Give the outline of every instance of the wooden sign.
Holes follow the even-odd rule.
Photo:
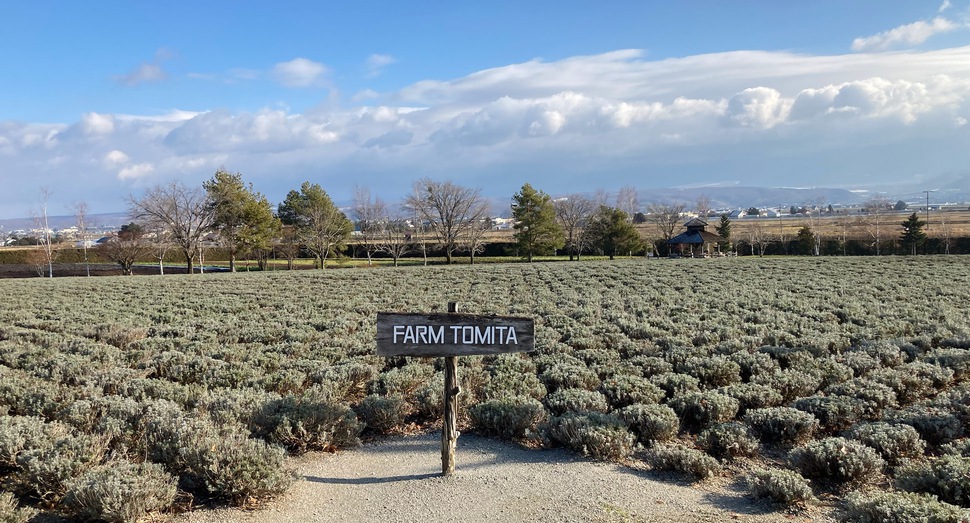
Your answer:
[[[534,320],[530,318],[462,314],[458,313],[436,314],[420,314],[379,312],[377,316],[377,354],[383,356],[411,356],[426,357],[498,354],[516,352],[526,352],[534,350]]]

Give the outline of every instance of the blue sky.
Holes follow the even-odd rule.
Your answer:
[[[124,196],[175,180],[197,186],[221,167],[236,171],[275,202],[306,179],[321,185],[339,201],[348,199],[356,183],[393,202],[419,177],[450,179],[501,199],[527,181],[553,195],[633,185],[648,194],[650,188],[707,184],[866,187],[970,174],[970,1],[878,1],[490,2],[251,2],[45,1],[0,3],[0,218],[26,216],[39,205],[41,188],[49,188],[51,213],[67,213],[72,203],[85,200],[95,213],[125,210]]]

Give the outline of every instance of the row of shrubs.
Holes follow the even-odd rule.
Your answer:
[[[841,437],[874,450],[886,462],[874,476],[896,481],[907,462],[892,462],[891,452],[926,464],[967,435],[968,313],[952,304],[964,303],[970,277],[960,264],[927,259],[916,266],[905,260],[730,260],[702,266],[691,261],[645,267],[641,262],[465,268],[445,267],[395,271],[327,271],[165,279],[148,286],[124,279],[25,281],[6,285],[7,304],[0,312],[0,406],[9,416],[33,417],[71,427],[72,435],[110,436],[98,467],[117,462],[157,464],[178,481],[176,500],[192,495],[246,504],[262,495],[232,495],[235,487],[205,480],[204,454],[156,457],[131,452],[147,448],[140,437],[146,407],[170,401],[190,432],[223,431],[279,451],[331,450],[355,443],[359,433],[390,433],[440,418],[442,378],[438,362],[374,356],[372,319],[378,310],[431,310],[456,296],[470,312],[535,316],[537,352],[529,356],[461,357],[463,416],[479,430],[510,438],[532,438],[612,461],[644,456],[656,468],[684,469],[698,478],[738,469],[723,462],[761,452],[771,467],[809,479],[794,457],[812,442]],[[928,300],[913,308],[905,283],[932,273],[924,288]],[[40,507],[39,495],[21,492],[19,500]],[[815,490],[829,488],[824,481],[812,480]]]

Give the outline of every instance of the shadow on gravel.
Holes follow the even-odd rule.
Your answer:
[[[361,485],[390,483],[419,480],[427,479],[441,476],[441,473],[429,473],[425,474],[421,474],[386,477],[373,477],[351,478],[324,478],[313,476],[304,476],[305,480],[310,482],[327,484],[348,485]]]

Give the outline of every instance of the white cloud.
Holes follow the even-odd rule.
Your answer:
[[[120,170],[118,174],[118,179],[123,181],[137,179],[145,177],[153,173],[155,169],[151,163],[140,163],[131,166],[127,166]]]
[[[118,150],[113,150],[104,155],[104,163],[110,167],[119,166],[128,163],[129,159],[128,155],[122,151]]]
[[[367,78],[373,78],[379,76],[385,67],[398,61],[393,56],[384,54],[371,54],[368,58],[365,65]]]
[[[951,3],[950,0],[944,0],[938,9],[938,13],[941,13],[947,10],[951,7]]]
[[[425,81],[380,96],[380,102],[329,103],[304,112],[276,108],[253,111],[170,112],[154,115],[87,113],[72,124],[0,122],[0,148],[5,172],[23,173],[0,194],[0,210],[16,203],[17,185],[77,186],[72,197],[88,189],[115,198],[121,207],[124,195],[149,183],[173,179],[200,183],[221,166],[240,171],[274,202],[307,178],[320,183],[339,200],[355,183],[372,186],[392,200],[418,176],[449,177],[460,183],[484,187],[489,194],[511,194],[527,179],[548,192],[560,193],[630,184],[645,187],[732,179],[745,184],[770,184],[787,177],[811,185],[851,183],[860,174],[877,173],[880,180],[905,179],[916,172],[960,171],[970,164],[966,121],[970,111],[970,47],[932,51],[818,56],[779,52],[748,51],[650,61],[639,51],[625,51],[546,62],[535,60],[482,71],[445,81]]]
[[[285,87],[319,87],[325,85],[326,76],[329,72],[328,68],[323,64],[304,58],[297,58],[288,62],[277,63],[272,70],[272,74],[275,80]]]
[[[89,135],[104,135],[111,134],[114,130],[114,117],[109,114],[101,114],[92,112],[83,115],[79,127],[84,134]]]
[[[726,117],[733,123],[746,127],[752,127],[767,129],[785,121],[791,108],[792,102],[783,98],[777,90],[765,87],[756,87],[747,89],[735,95],[728,101]]]
[[[852,50],[857,52],[870,51],[884,51],[900,45],[905,45],[909,46],[921,44],[934,35],[951,31],[961,26],[943,17],[936,17],[931,22],[919,21],[897,27],[871,36],[856,38],[852,43]]]

